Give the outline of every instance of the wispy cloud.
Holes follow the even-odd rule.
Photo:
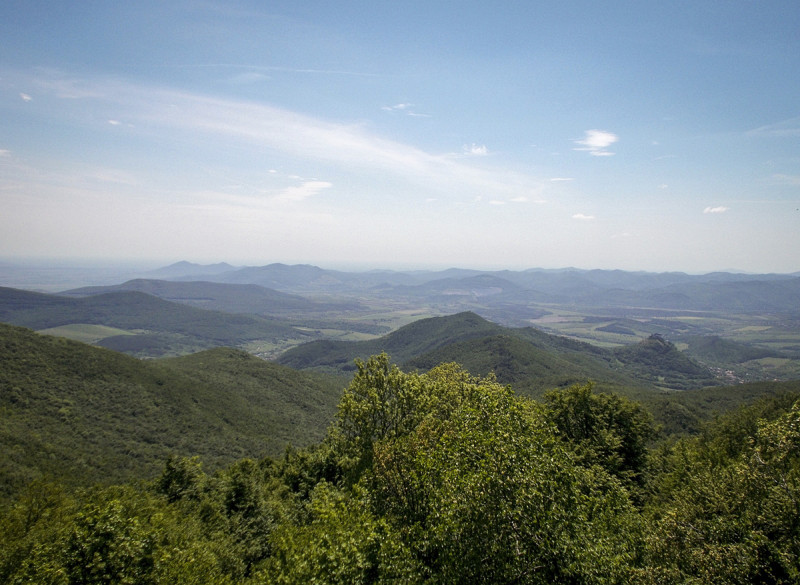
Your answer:
[[[28,102],[32,101],[33,98],[28,94],[24,93],[20,93],[19,95],[22,100],[26,102]]]
[[[596,219],[595,216],[581,213],[576,214],[572,215],[572,218],[577,220],[584,221],[591,221]]]
[[[606,131],[593,129],[594,130],[587,130],[583,139],[573,141],[580,146],[574,149],[578,151],[587,151],[593,156],[611,156],[616,154],[607,150],[607,148],[619,140],[618,136],[610,132]]]
[[[781,185],[800,186],[800,175],[774,174],[773,173],[772,178],[775,183]]]
[[[399,103],[394,105],[388,106],[383,106],[381,109],[385,111],[393,113],[400,112],[407,112],[413,105],[409,103]]]
[[[318,194],[324,190],[333,186],[330,182],[322,181],[308,181],[298,186],[294,186],[284,189],[281,193],[274,197],[274,200],[281,202],[296,202],[301,201]]]
[[[414,105],[410,103],[398,103],[398,104],[387,106],[383,106],[381,109],[384,111],[391,113],[401,113],[413,117],[430,117],[430,114],[423,114],[418,112],[414,109]]]
[[[40,91],[76,101],[76,107],[100,107],[124,112],[126,125],[133,124],[139,132],[149,132],[157,140],[163,135],[174,137],[178,131],[193,140],[201,140],[208,144],[219,143],[222,149],[226,140],[247,143],[307,162],[313,160],[335,165],[339,172],[389,172],[406,181],[423,185],[429,192],[433,190],[452,197],[456,193],[471,197],[477,192],[491,192],[504,199],[541,192],[544,186],[543,180],[522,173],[474,166],[465,159],[455,159],[447,153],[438,154],[426,152],[413,146],[384,138],[368,131],[363,125],[332,122],[262,103],[213,97],[161,87],[146,86],[110,78],[76,78],[53,73],[41,75],[34,80]],[[484,147],[475,145],[476,154],[482,153]]]
[[[573,178],[565,177],[554,177],[549,180],[552,182],[567,182],[575,180]]]
[[[785,137],[791,137],[800,136],[800,116],[756,128],[745,133],[749,136],[762,136]]]
[[[339,177],[362,181],[371,174],[384,177],[395,176],[397,183],[415,185],[420,198],[429,197],[469,200],[479,193],[492,193],[496,199],[508,201],[516,197],[539,197],[549,182],[521,172],[473,163],[475,156],[455,157],[450,153],[430,153],[412,145],[384,138],[370,131],[364,124],[333,122],[258,102],[217,97],[177,90],[162,86],[148,86],[114,78],[78,78],[58,72],[40,71],[22,80],[34,85],[41,94],[68,100],[60,111],[105,111],[113,114],[101,120],[107,127],[115,121],[125,120],[116,128],[129,128],[138,135],[159,142],[179,139],[203,144],[206,149],[218,148],[222,157],[229,148],[246,148],[248,152],[269,153],[283,164],[324,171],[327,179],[336,182]],[[292,192],[282,200],[298,200],[302,191]],[[475,144],[474,154],[488,153],[484,146]],[[86,116],[87,123],[91,123],[92,117]]]
[[[709,206],[704,209],[703,214],[716,214],[728,212],[729,208],[725,206]]]

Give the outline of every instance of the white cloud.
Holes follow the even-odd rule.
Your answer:
[[[28,102],[32,101],[32,97],[28,94],[24,93],[19,93],[20,97],[23,101]]]
[[[470,145],[464,145],[463,150],[465,154],[476,156],[484,156],[488,154],[488,148],[484,145],[478,145],[474,143]]]
[[[578,220],[584,221],[588,221],[595,220],[595,216],[591,215],[587,215],[582,213],[578,213],[573,215],[572,218]]]
[[[505,205],[505,201],[497,200],[491,200],[488,202],[492,205],[498,206]]]
[[[510,199],[511,202],[518,203],[523,203],[528,201],[528,198],[525,196],[520,196]]]
[[[121,122],[117,120],[111,119],[107,122],[111,125],[117,126],[121,124]]]
[[[565,177],[554,177],[549,180],[552,182],[567,182],[575,180],[573,178]]]
[[[330,182],[322,181],[308,181],[298,186],[294,186],[286,188],[274,198],[276,201],[293,202],[301,201],[318,194],[322,191],[333,186]]]
[[[711,207],[713,206],[709,206],[704,209],[703,213],[708,214],[715,214],[728,212],[729,208],[724,206],[719,206]]]
[[[0,157],[3,157],[10,156],[11,153],[10,150],[6,149],[0,149]]]
[[[617,135],[607,131],[592,129],[594,130],[587,130],[583,139],[573,141],[577,144],[581,145],[580,147],[573,149],[579,151],[587,151],[593,156],[611,156],[616,154],[605,149],[619,140]]]

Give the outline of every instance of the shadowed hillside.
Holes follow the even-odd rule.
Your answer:
[[[343,303],[318,303],[297,295],[284,293],[254,284],[230,284],[196,281],[186,282],[146,279],[134,279],[118,285],[108,286],[85,287],[62,292],[62,296],[83,297],[115,292],[128,291],[141,292],[167,300],[204,309],[234,313],[244,313],[261,315],[310,314],[333,310],[342,311],[357,308],[358,304],[354,302]]]
[[[238,345],[251,340],[266,340],[277,341],[289,338],[311,338],[308,334],[298,330],[288,322],[270,318],[205,310],[168,301],[141,292],[123,291],[79,298],[72,298],[0,287],[0,321],[37,330],[75,324],[104,325],[135,333],[135,337],[108,342],[116,349],[153,356],[227,345]]]

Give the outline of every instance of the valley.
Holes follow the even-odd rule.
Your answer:
[[[484,272],[472,270],[343,272],[306,265],[273,264],[259,267],[237,267],[227,264],[203,265],[181,262],[139,274],[118,284],[89,285],[52,292],[59,280],[49,283],[49,297],[8,287],[0,291],[0,320],[107,347],[142,358],[183,355],[221,345],[233,345],[270,361],[301,344],[316,340],[372,342],[415,321],[469,311],[499,325],[513,329],[530,327],[611,350],[640,342],[655,333],[666,338],[680,350],[709,366],[723,382],[796,379],[800,374],[800,280],[797,275],[713,273],[704,275],[566,269]],[[693,355],[697,340],[706,336],[757,349],[761,354]],[[51,270],[30,282],[55,274],[72,284],[77,276]],[[6,277],[22,281],[19,269]],[[108,269],[96,277],[108,279]]]

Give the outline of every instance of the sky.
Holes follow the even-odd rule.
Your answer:
[[[800,271],[800,4],[796,0],[554,1],[231,1],[203,0],[82,2],[5,0],[0,5],[0,257],[178,260],[240,264],[307,263],[324,267],[525,269],[565,267],[697,272],[739,270],[759,273]]]

